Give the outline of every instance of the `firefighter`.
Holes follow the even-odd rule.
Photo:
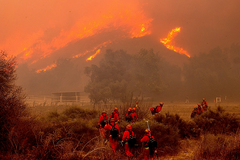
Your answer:
[[[134,108],[136,108],[136,112],[138,112],[140,110],[139,103],[137,100]]]
[[[104,129],[110,132],[109,140],[110,142],[111,147],[113,150],[114,154],[115,154],[117,146],[117,141],[119,137],[120,139],[120,130],[118,125],[116,124],[115,123],[115,119],[113,118],[110,119],[110,124],[107,125],[107,123],[104,127]]]
[[[207,107],[208,108],[204,103],[202,107],[203,109],[203,111],[207,111]]]
[[[158,106],[156,107],[155,111],[156,113],[160,113],[163,106],[163,102],[160,102]]]
[[[130,108],[128,108],[128,111],[125,118],[127,120],[125,121],[132,122],[132,109]]]
[[[115,119],[115,123],[119,123],[119,113],[117,107],[115,107],[114,110],[110,116],[110,118],[114,118]]]
[[[151,131],[148,130],[150,129],[147,129],[143,132],[145,132],[145,136],[141,139],[141,142],[144,143],[145,150],[144,151],[144,160],[148,160],[150,156],[150,159],[154,159],[155,157],[154,153],[157,153],[156,146],[157,148],[156,143],[156,141],[151,141],[150,143],[150,138],[153,139],[155,138],[152,136],[150,136]]]
[[[102,111],[102,115],[100,116],[98,124],[101,125],[99,126],[103,128],[107,122],[108,121],[108,117],[105,111]]]
[[[132,128],[130,124],[128,125],[127,125],[123,135],[122,138],[122,142],[124,145],[125,152],[126,154],[129,158],[133,157],[132,150],[133,152],[133,147],[131,146],[136,145],[131,143],[136,143],[132,141],[135,136],[134,131],[133,133]],[[136,138],[135,139],[136,141]]]
[[[119,117],[120,113],[118,112],[118,108],[116,107],[115,106],[114,110],[118,115]]]
[[[132,122],[134,122],[138,120],[137,113],[136,112],[136,108],[133,108],[132,111],[131,115],[132,119]]]
[[[104,127],[107,123],[108,119],[108,116],[107,116],[105,111],[102,111],[102,115],[100,116],[98,124],[99,128],[100,135],[104,138],[105,138],[105,132]]]
[[[204,111],[203,108],[202,108],[200,103],[199,102],[197,107],[198,111],[198,115],[201,115],[203,112]]]
[[[191,114],[191,118],[194,118],[197,114],[198,116],[198,109],[195,105],[194,108],[194,109]]]
[[[203,106],[204,104],[207,108],[208,106],[205,98],[201,99],[203,100],[201,104]]]

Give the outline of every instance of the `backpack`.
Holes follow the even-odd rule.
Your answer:
[[[116,126],[114,125],[109,124],[112,126],[112,127],[110,131],[110,135],[112,135],[112,138],[117,138],[118,136],[118,129],[114,127]]]
[[[113,112],[112,113],[110,119],[115,117],[113,116],[117,113]]]
[[[105,125],[106,123],[107,125],[107,121],[106,117],[104,117],[100,124],[103,128]]]
[[[196,113],[194,112],[191,113],[191,118],[194,118],[196,115]]]
[[[130,122],[131,120],[132,122],[132,118],[131,114],[129,114],[125,117],[126,121]]]
[[[152,108],[150,108],[152,114],[153,116],[156,112],[156,109],[157,107],[154,108],[153,106]]]
[[[148,145],[150,152],[151,155],[154,154],[155,149],[156,151],[157,146],[157,142],[153,137],[152,139],[149,135],[149,141]]]
[[[129,138],[128,142],[129,148],[133,148],[137,142],[136,139],[136,137],[132,135],[132,131],[129,131]]]

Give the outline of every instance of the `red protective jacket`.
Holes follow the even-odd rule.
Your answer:
[[[101,123],[102,122],[105,117],[107,121],[108,120],[108,116],[107,115],[103,116],[105,115],[101,115],[99,119],[99,122],[97,123]]]
[[[150,155],[150,150],[148,146],[149,140],[150,140],[149,136],[151,135],[148,134],[144,136],[141,140],[142,143],[143,141],[145,145],[145,149],[143,153],[144,153],[144,160],[148,160],[150,158],[151,159],[155,159],[155,155],[154,154]],[[152,135],[151,138],[154,138]]]
[[[150,138],[149,139],[150,135],[148,134],[146,134],[141,140],[141,142],[144,142],[145,146],[146,148],[149,142]],[[152,139],[155,139],[153,138],[155,137],[151,136]]]
[[[136,112],[132,112],[131,116],[133,121],[134,120],[136,119],[137,121],[137,116]]]
[[[131,117],[132,113],[132,112],[128,112],[126,115],[127,117],[130,113],[131,118],[132,116]]]
[[[122,137],[122,141],[126,141],[127,142],[129,140],[130,136],[129,132],[130,133],[127,129],[125,132],[124,130],[124,133]],[[132,131],[131,131],[133,136],[135,136],[134,132]]]
[[[114,118],[116,120],[114,121],[119,121],[119,112],[118,111],[114,111],[110,116],[110,118]]]
[[[199,106],[197,107],[198,111],[198,114],[200,114],[204,111],[202,107],[201,109],[201,106]]]
[[[118,125],[113,122],[112,122],[109,124],[104,126],[104,130],[105,129],[110,131],[112,128],[113,125],[117,130],[118,128],[118,133],[120,136],[120,130]]]
[[[201,104],[202,106],[205,105],[207,106],[207,102],[205,101],[204,100]]]
[[[109,138],[109,139],[111,147],[113,150],[114,154],[115,154],[117,146],[117,139],[112,137],[111,134]],[[114,123],[116,122],[112,122],[109,124],[104,126],[104,130],[105,129],[109,131],[113,128],[111,127],[114,126],[117,130],[118,128],[118,133],[120,136],[120,130],[118,125],[116,124]]]
[[[158,113],[161,111],[162,106],[160,105],[158,106],[157,106],[155,111]]]

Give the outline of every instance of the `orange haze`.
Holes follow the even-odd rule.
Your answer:
[[[95,0],[81,1],[77,0],[65,1],[53,0],[49,1],[45,0],[22,0],[20,1],[12,0],[1,1],[0,10],[1,10],[0,17],[1,22],[0,29],[1,34],[0,39],[0,50],[5,50],[8,54],[16,56],[18,63],[26,63],[37,71],[43,71],[56,62],[57,58],[78,58],[85,55],[88,57],[101,50],[100,55],[104,48],[111,44],[130,39],[137,39],[151,35],[152,41],[146,41],[142,44],[150,44],[166,36],[170,30],[178,26],[185,29],[180,32],[175,31],[165,39],[161,39],[163,44],[159,43],[174,51],[189,57],[200,52],[205,52],[217,46],[225,47],[235,43],[240,43],[240,31],[238,28],[240,21],[237,21],[240,12],[239,8],[240,4],[239,0],[226,1],[226,0],[211,1],[207,0],[184,0],[180,1],[172,0],[164,1],[166,0],[107,0],[103,1]],[[75,49],[63,51],[63,49],[80,41],[83,43],[79,44],[80,51]],[[139,50],[145,46],[137,46]],[[178,36],[173,36],[178,32]],[[181,46],[181,48],[176,47]]]

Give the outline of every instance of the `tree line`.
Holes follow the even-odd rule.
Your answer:
[[[93,64],[82,69],[81,62],[76,63],[72,63],[72,60],[62,59],[57,61],[57,67],[47,71],[39,73],[30,70],[26,64],[19,65],[17,71],[18,77],[18,84],[33,92],[38,93],[51,90],[53,92],[57,91],[82,90],[89,94],[89,98],[94,104],[101,103],[107,103],[111,101],[120,102],[129,102],[135,97],[149,97],[155,100],[183,101],[187,98],[191,101],[204,97],[208,99],[213,99],[218,96],[236,101],[239,95],[240,83],[238,82],[240,69],[240,45],[234,44],[228,48],[224,49],[217,47],[211,50],[207,53],[201,53],[191,57],[183,67],[170,63],[162,57],[163,53],[152,50],[142,49],[136,54],[128,53],[122,50],[107,50],[100,60],[98,64]],[[88,79],[85,78],[87,75]]]
[[[224,99],[236,100],[239,95],[240,83],[238,82],[240,69],[240,45],[233,44],[231,47],[223,50],[217,47],[206,53],[201,53],[190,58],[188,62],[182,68],[176,65],[172,65],[161,57],[159,53],[155,53],[152,49],[148,50],[144,49],[140,50],[138,54],[132,55],[120,50],[119,51],[107,50],[106,53],[98,65],[93,65],[85,68],[85,74],[89,76],[90,80],[88,84],[85,87],[85,92],[89,93],[91,101],[95,104],[101,102],[106,103],[110,101],[114,101],[129,102],[132,97],[144,96],[145,97],[151,97],[156,100],[160,99],[164,99],[172,101],[184,100],[184,98],[197,99],[204,97],[211,99],[220,96]]]

